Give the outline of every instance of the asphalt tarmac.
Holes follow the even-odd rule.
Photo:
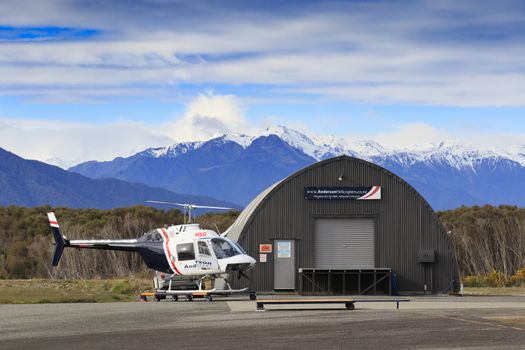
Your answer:
[[[142,349],[396,349],[525,349],[525,297],[423,297],[404,304],[396,311],[394,303],[383,304],[364,303],[356,305],[356,310],[348,311],[342,306],[271,306],[264,312],[255,312],[255,302],[241,300],[208,302],[201,300],[172,302],[168,301],[141,303],[11,305],[0,305],[0,349]]]

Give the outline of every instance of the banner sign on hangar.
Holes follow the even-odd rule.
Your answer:
[[[304,198],[308,200],[381,200],[381,186],[370,186],[366,187],[304,187]]]

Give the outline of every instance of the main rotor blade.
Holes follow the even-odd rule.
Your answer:
[[[186,204],[170,202],[159,201],[151,200],[147,200],[147,202],[152,203],[164,204],[173,205],[190,208],[194,209],[198,209],[202,208],[209,209],[228,210],[233,210],[234,208],[225,207],[209,206],[198,205],[190,204]]]
[[[174,205],[183,207],[187,207],[189,206],[188,204],[184,204],[171,202],[158,201],[152,200],[147,200],[146,202],[152,203],[163,204]]]
[[[208,206],[194,205],[190,205],[194,208],[199,208],[216,209],[228,210],[232,210],[235,208],[224,207]]]

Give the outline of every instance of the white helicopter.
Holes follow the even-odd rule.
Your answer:
[[[211,301],[214,294],[230,294],[247,292],[247,288],[234,290],[226,280],[226,289],[204,289],[205,279],[214,280],[232,272],[237,272],[239,277],[254,266],[256,261],[250,256],[235,242],[218,234],[214,231],[201,228],[199,224],[193,223],[192,214],[193,210],[200,208],[226,210],[232,208],[203,206],[197,205],[155,201],[147,202],[182,206],[188,214],[187,224],[168,226],[170,227],[154,229],[135,239],[97,240],[69,240],[60,233],[58,222],[53,212],[48,213],[48,217],[56,245],[52,260],[52,266],[58,266],[64,247],[138,252],[148,267],[157,271],[156,291],[154,295],[156,300],[165,299],[169,294],[175,302],[179,296],[186,296],[186,300],[192,300],[192,296],[205,296],[207,300]],[[183,276],[194,282],[197,289],[172,289],[172,281]],[[168,288],[164,290],[160,284],[158,276],[168,275]],[[250,299],[255,299],[255,295],[250,293]]]

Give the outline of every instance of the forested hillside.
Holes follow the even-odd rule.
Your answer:
[[[42,277],[65,278],[107,278],[149,274],[139,255],[122,252],[83,250],[77,251],[66,249],[58,269],[51,269],[49,263],[53,247],[53,242],[46,215],[51,207],[27,208],[26,207],[0,207],[0,278],[29,278]],[[504,206],[496,207],[486,206],[468,208],[464,207],[454,210],[440,212],[439,215],[453,243],[462,277],[476,275],[487,275],[492,274],[500,279],[509,280],[525,263],[525,209],[512,206]],[[74,239],[89,238],[124,238],[137,237],[153,228],[165,225],[182,223],[183,219],[179,210],[164,211],[149,207],[139,206],[110,210],[80,209],[59,208],[55,209],[63,234]],[[236,218],[239,213],[235,211],[224,213],[211,213],[200,216],[196,219],[205,227],[223,232]]]

